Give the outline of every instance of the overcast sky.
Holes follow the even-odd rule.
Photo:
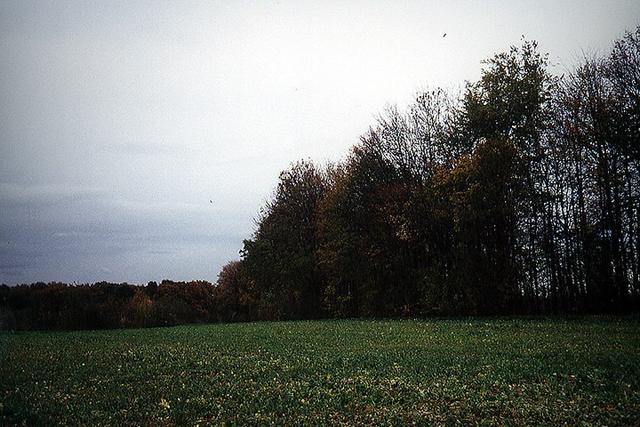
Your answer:
[[[39,281],[93,282],[103,280],[139,283],[166,278],[215,280],[222,264],[237,257],[243,239],[251,236],[257,211],[275,188],[279,171],[301,157],[321,161],[342,159],[386,104],[407,105],[417,90],[438,86],[455,88],[479,76],[480,61],[519,42],[521,36],[537,40],[542,51],[549,52],[554,72],[563,73],[582,53],[606,52],[614,39],[640,23],[640,2],[636,1],[368,1],[151,2],[133,1],[1,1],[0,12],[0,283],[12,284]]]

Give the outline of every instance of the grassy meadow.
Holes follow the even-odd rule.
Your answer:
[[[274,322],[200,325],[130,330],[0,333],[0,425],[221,425],[326,425],[368,424],[373,425],[640,425],[640,321],[636,318],[585,318],[574,320],[543,319],[409,320],[365,320]]]

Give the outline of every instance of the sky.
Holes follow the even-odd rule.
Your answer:
[[[480,76],[481,61],[526,38],[537,40],[541,51],[549,53],[552,73],[562,74],[585,54],[605,54],[614,40],[640,23],[640,1],[595,1],[314,1],[57,1],[2,0],[0,8],[0,284],[59,281],[81,283],[103,281],[143,283],[165,279],[215,281],[222,264],[238,258],[243,239],[251,237],[260,206],[273,194],[279,172],[300,158],[321,162],[341,160],[387,105],[406,106],[418,91],[440,86],[456,91]]]

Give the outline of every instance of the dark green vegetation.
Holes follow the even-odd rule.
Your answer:
[[[355,424],[395,425],[415,422],[424,425],[486,424],[490,425],[638,425],[640,418],[640,328],[639,319],[594,318],[575,320],[466,320],[310,321],[206,325],[134,330],[0,334],[0,424],[49,425],[55,423],[88,425],[161,424],[276,424],[280,425]]]

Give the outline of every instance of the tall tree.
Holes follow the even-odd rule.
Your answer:
[[[244,241],[243,259],[249,275],[255,282],[260,294],[259,304],[262,316],[272,318],[290,318],[313,317],[321,314],[321,300],[322,288],[315,260],[315,253],[318,244],[316,238],[317,209],[326,187],[326,179],[323,173],[311,162],[301,161],[282,173],[273,199],[264,208],[253,238]]]

